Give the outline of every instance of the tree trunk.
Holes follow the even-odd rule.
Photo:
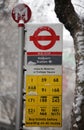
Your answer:
[[[72,109],[72,114],[71,118],[72,120],[71,124],[72,122],[72,126],[71,130],[83,130],[84,128],[84,32],[83,27],[81,30],[78,30],[80,31],[76,33],[74,38],[75,50],[76,67],[76,85],[74,97],[74,101]]]
[[[84,128],[84,25],[83,20],[80,19],[76,13],[73,6],[71,2],[71,0],[55,0],[55,11],[57,15],[58,19],[59,17],[60,22],[62,22],[67,30],[68,30],[73,38],[74,42],[75,55],[76,69],[76,84],[74,96],[74,101],[72,106],[71,121],[71,130],[83,130]]]

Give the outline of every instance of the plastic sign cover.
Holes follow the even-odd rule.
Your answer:
[[[26,35],[26,44],[25,48],[27,51],[25,61],[25,63],[27,70],[25,77],[26,100],[25,107],[25,125],[26,127],[35,126],[41,126],[46,127],[44,126],[51,127],[61,127],[62,125],[62,42],[63,44],[62,37],[62,25],[60,24],[28,24],[26,27],[27,30]]]

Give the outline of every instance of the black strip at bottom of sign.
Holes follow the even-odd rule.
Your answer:
[[[27,56],[27,64],[32,65],[62,65],[62,56]]]

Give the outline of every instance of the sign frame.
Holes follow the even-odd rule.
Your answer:
[[[26,43],[25,50],[27,51],[25,61],[26,59],[25,63],[27,70],[26,75],[25,73],[26,91],[26,97],[25,122],[25,126],[28,127],[36,126],[40,127],[41,126],[46,127],[44,126],[51,127],[61,127],[62,125],[62,46],[63,41],[62,36],[62,25],[60,24],[28,24],[25,30],[33,30],[28,33],[26,33]],[[45,29],[50,29],[52,28],[54,31],[54,25],[56,30],[56,28],[58,29],[53,32],[55,32],[55,36],[58,36],[58,40],[51,46],[49,45],[50,41],[49,40],[51,40],[50,34],[51,33],[46,30]],[[43,38],[42,39],[44,43],[41,43],[41,47],[43,48],[38,47],[38,45],[39,44],[35,43],[35,40],[41,42],[39,41],[42,35]],[[53,63],[48,62],[49,60],[53,61],[53,57],[55,57],[60,58],[60,63],[58,59],[56,62],[51,62]],[[53,118],[52,114],[58,114],[60,115],[54,118]],[[45,46],[45,41],[48,39],[48,41],[46,45],[49,48],[44,48]],[[43,98],[42,100],[47,102],[43,103],[41,103],[41,98],[45,97],[45,100]],[[44,116],[36,113],[42,113],[42,111],[46,111],[42,114],[44,114]],[[39,120],[46,116],[47,116],[42,122]],[[32,62],[29,63],[27,62],[27,58]],[[60,82],[59,84],[54,83],[53,81]],[[61,78],[55,79],[56,76],[61,77]],[[55,113],[49,111],[57,111],[57,110],[59,111]],[[46,90],[47,92],[47,96],[45,92],[44,93],[42,92]],[[45,35],[44,33],[43,35],[43,31],[46,31]],[[35,97],[35,101],[34,101],[33,97],[34,95]],[[59,100],[58,106],[57,104],[57,100]],[[59,26],[61,30],[60,32],[59,30]],[[47,38],[44,36],[50,36]],[[49,83],[45,81],[48,80],[49,82]],[[31,100],[27,100],[30,98],[31,98]],[[57,95],[57,90],[58,92],[59,90],[58,94]],[[34,102],[36,103],[37,105],[34,104]],[[35,30],[34,28],[33,26],[35,26]],[[57,68],[58,70],[57,72],[56,70]],[[56,94],[56,96],[52,94]],[[40,29],[41,27],[42,29],[42,30]],[[40,32],[41,30],[42,32],[42,33]],[[38,33],[39,34],[39,38],[38,35]],[[38,61],[38,62],[35,61],[39,60]],[[31,68],[31,70],[28,69]],[[43,80],[44,84],[42,82]],[[29,87],[29,88],[26,87],[30,86]],[[38,87],[41,86],[41,88]],[[58,99],[55,98],[58,97]],[[31,103],[28,102],[32,101],[31,102]],[[34,114],[34,115],[32,114],[33,112]],[[36,28],[37,25],[37,30]],[[38,32],[36,31],[39,30]],[[40,64],[37,63],[39,62]],[[57,89],[56,87],[57,84]],[[46,88],[48,87],[49,89]],[[50,119],[51,121],[48,120]],[[44,26],[45,28],[44,30]],[[61,31],[61,35],[60,33]],[[27,46],[28,44],[28,48]],[[55,50],[54,48],[55,46]],[[33,60],[34,58],[34,62]],[[52,78],[52,82],[51,80]],[[34,84],[33,82],[34,80]],[[60,90],[59,88],[60,86]],[[49,101],[50,99],[50,103]],[[54,104],[53,102],[54,100]],[[47,112],[48,110],[48,114]],[[31,116],[31,120],[30,118]],[[31,29],[30,28],[31,26]],[[51,71],[48,71],[49,70]],[[54,72],[55,71],[55,74]],[[45,115],[46,114],[48,115]],[[37,123],[34,123],[35,122]]]

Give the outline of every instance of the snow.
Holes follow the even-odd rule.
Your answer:
[[[77,42],[77,52],[80,57],[81,55],[81,57],[78,61],[78,71],[77,69],[78,73],[77,74],[79,82],[80,83],[84,81],[84,35],[82,31],[79,32],[78,31],[75,37],[75,38]]]
[[[78,44],[78,53],[82,54],[83,56],[84,54],[84,34],[81,32],[80,32],[76,34],[76,36]]]
[[[83,7],[84,3],[84,0],[71,0],[74,6],[75,10],[79,16],[80,18],[84,16],[84,5]]]
[[[73,112],[76,114],[80,113],[81,114],[80,108],[78,108]]]
[[[75,103],[73,103],[73,110],[76,115],[76,121],[79,122],[80,121],[82,117],[81,116],[81,110],[82,100],[84,100],[84,96],[82,95],[83,87],[82,89],[79,85],[79,87],[75,89],[77,89],[77,94],[75,95],[76,97],[75,96],[76,100],[75,98]]]
[[[78,128],[78,125],[75,123],[73,126],[73,127]]]
[[[77,74],[79,82],[80,83],[84,81],[84,59],[82,58],[81,58],[78,65],[78,73]]]
[[[78,122],[81,120],[81,116],[79,115],[76,119],[77,123]]]

